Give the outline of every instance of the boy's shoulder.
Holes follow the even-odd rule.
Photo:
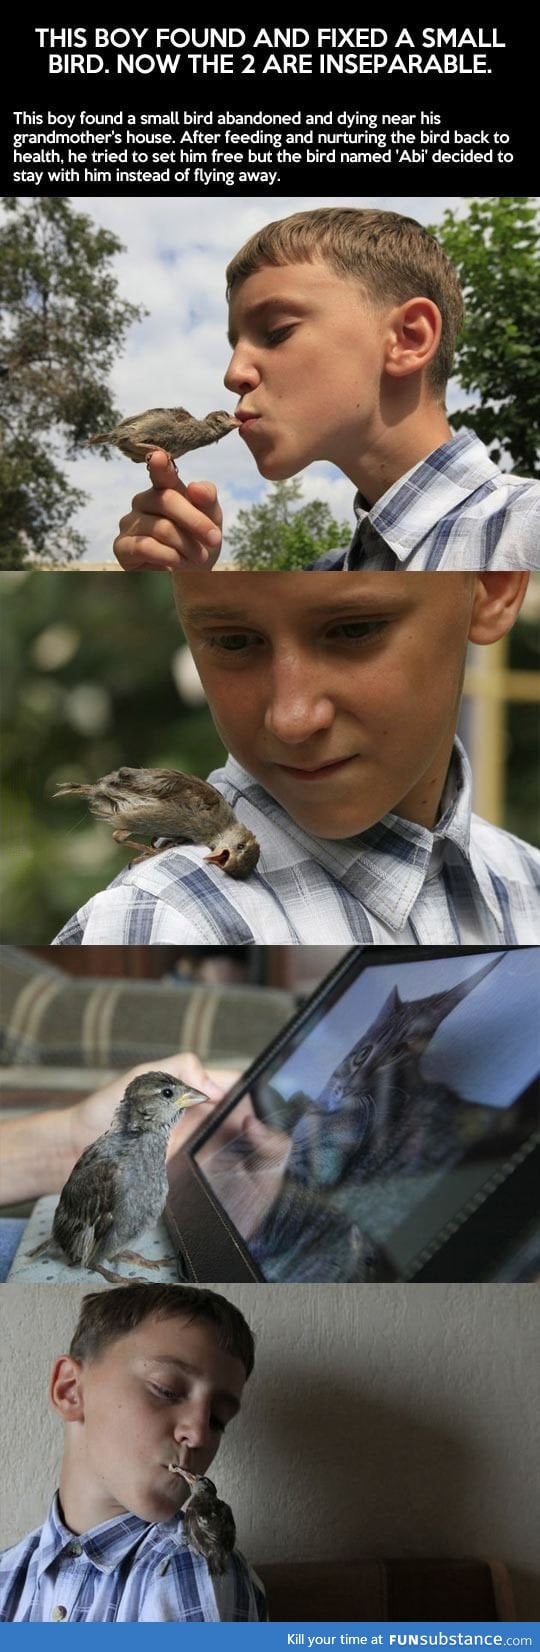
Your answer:
[[[9,1569],[11,1573],[14,1567],[22,1561],[31,1559],[39,1546],[44,1528],[43,1524],[25,1535],[14,1544],[0,1551],[0,1578]]]
[[[24,1536],[16,1543],[0,1552],[0,1623],[13,1621],[14,1613],[14,1604],[20,1599],[28,1584],[32,1587],[34,1576],[37,1576],[37,1561],[44,1528],[44,1524]]]
[[[137,1602],[138,1621],[144,1621],[147,1612],[149,1621],[200,1621],[243,1622],[266,1621],[268,1615],[264,1586],[241,1550],[235,1548],[223,1573],[215,1575],[210,1573],[206,1559],[187,1543],[180,1527],[169,1533],[164,1526],[152,1547],[152,1573],[149,1577],[146,1559],[142,1563]]]
[[[476,847],[483,853],[490,866],[499,871],[506,881],[518,881],[536,888],[540,887],[540,849],[513,834],[504,827],[490,823],[474,813],[471,817],[471,838]]]

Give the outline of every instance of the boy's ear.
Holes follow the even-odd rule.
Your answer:
[[[481,645],[498,641],[510,631],[519,613],[526,594],[529,578],[528,573],[508,572],[488,572],[475,575],[475,588],[469,633],[470,642]]]
[[[426,297],[415,297],[394,308],[389,316],[384,365],[386,373],[395,378],[404,378],[429,366],[439,347],[442,328],[441,314],[436,304]]]
[[[49,1400],[65,1422],[84,1421],[84,1409],[82,1387],[82,1376],[83,1370],[81,1362],[67,1355],[56,1358],[52,1371],[49,1386]]]

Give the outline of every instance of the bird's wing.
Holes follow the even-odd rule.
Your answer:
[[[197,777],[190,776],[180,771],[157,770],[153,770],[153,781],[152,788],[156,796],[166,798],[177,797],[180,805],[201,814],[208,810],[212,810],[212,819],[218,824],[224,825],[234,822],[234,815],[230,806],[220,793],[209,783]]]
[[[71,1263],[86,1267],[93,1261],[113,1223],[119,1188],[119,1167],[101,1152],[101,1142],[96,1142],[79,1159],[62,1191],[53,1224],[53,1234]]]
[[[135,424],[136,427],[143,418],[146,421],[151,420],[155,415],[161,422],[164,417],[167,421],[170,417],[172,409],[161,407],[153,407],[137,415],[131,415],[120,422],[116,428],[119,431],[130,431]],[[185,409],[177,408],[173,410],[176,416],[182,418],[190,419],[191,415]]]
[[[222,1499],[217,1500],[218,1508],[220,1533],[223,1546],[226,1550],[231,1552],[234,1548],[236,1537],[236,1527],[234,1517],[230,1506]]]

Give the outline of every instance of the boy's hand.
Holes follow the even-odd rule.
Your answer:
[[[191,482],[185,487],[164,450],[157,449],[151,456],[148,466],[152,487],[133,498],[131,511],[121,519],[113,550],[124,571],[135,571],[146,568],[174,571],[199,569],[210,572],[219,555],[222,538],[222,515],[215,486],[209,482]]]

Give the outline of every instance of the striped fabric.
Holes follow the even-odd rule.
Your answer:
[[[262,1585],[240,1552],[235,1550],[224,1576],[211,1577],[205,1560],[186,1544],[181,1516],[153,1526],[130,1514],[107,1522],[76,1538],[64,1525],[56,1496],[43,1526],[0,1555],[0,1622],[36,1623],[41,1622],[257,1622],[267,1620],[266,1602]]]
[[[492,461],[483,443],[470,431],[462,429],[392,485],[369,511],[359,493],[354,502],[357,525],[349,550],[330,552],[310,565],[312,569],[389,571],[402,570],[534,570],[540,568],[540,482],[501,472]]]
[[[192,1050],[207,1064],[244,1069],[275,1036],[294,1011],[293,995],[266,987],[229,983],[225,987],[174,980],[135,980],[107,977],[100,979],[72,977],[37,960],[25,948],[0,947],[0,1069],[16,1065],[25,1086],[24,1068],[33,1068],[30,1089],[36,1080],[41,1091],[50,1083],[53,1100],[59,1067],[69,1068],[68,1082],[83,1087],[85,1069],[89,1072],[87,1088],[100,1083],[100,1068],[106,1074],[174,1051]],[[62,953],[53,953],[54,959],[62,963]]]
[[[225,877],[217,866],[204,864],[205,848],[182,845],[125,870],[108,888],[92,898],[63,928],[53,945],[212,943],[309,944],[362,942],[430,945],[501,941],[530,943],[540,940],[540,854],[507,833],[471,815],[471,773],[463,747],[456,741],[439,821],[434,832],[391,813],[364,833],[346,840],[322,840],[307,834],[233,759],[209,777],[260,841],[262,854],[256,870],[244,883]]]

